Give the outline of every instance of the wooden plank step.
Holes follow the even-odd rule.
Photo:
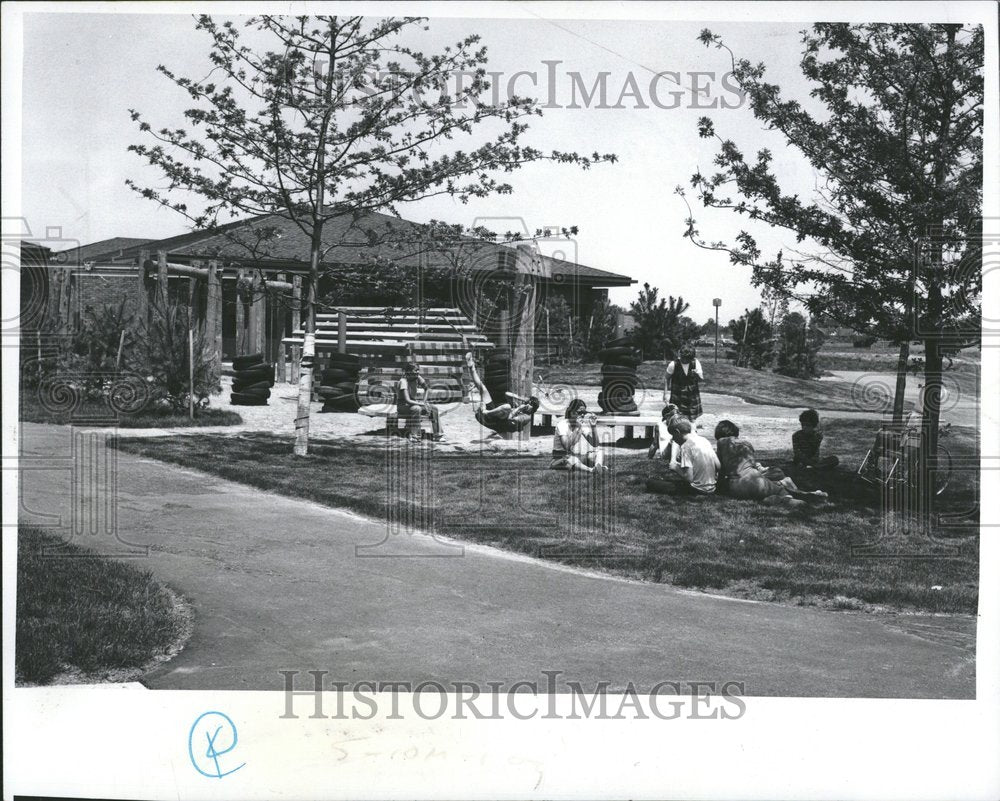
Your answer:
[[[338,306],[339,311],[364,314],[384,314],[387,309],[394,312],[398,311],[411,314],[416,314],[420,313],[429,314],[448,314],[461,316],[462,312],[458,309],[454,307],[434,307],[421,310],[415,307],[397,306]],[[337,318],[338,312],[330,313],[317,313],[317,317],[324,316]]]
[[[349,332],[349,339],[385,339],[402,340],[407,339],[415,341],[422,339],[430,341],[437,341],[446,340],[460,341],[461,337],[456,334],[449,335],[424,332],[402,332],[394,330],[383,332]],[[316,333],[317,340],[339,339],[339,334],[335,332],[328,332],[319,329]],[[485,334],[471,333],[465,336],[469,341],[481,341],[486,339]],[[295,339],[301,342],[304,336],[304,332],[300,329],[285,339]]]
[[[375,339],[369,340],[349,339],[345,342],[349,349],[353,346],[361,348],[382,345],[390,345],[403,348],[410,347],[417,352],[423,352],[433,350],[467,350],[466,345],[461,342],[444,340],[445,341],[425,342],[394,338],[396,339]],[[493,344],[487,340],[480,338],[469,338],[469,346],[476,348],[494,348]],[[316,340],[317,346],[336,347],[339,339],[317,336]],[[293,337],[284,337],[281,341],[285,344],[302,346],[304,337]]]
[[[371,380],[378,378],[398,378],[403,375],[403,367],[373,367],[369,369],[369,372],[362,377]],[[438,367],[427,367],[420,365],[420,373],[426,377],[433,376],[456,376],[461,377],[461,372],[450,368]]]

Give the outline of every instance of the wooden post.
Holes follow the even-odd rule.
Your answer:
[[[515,326],[511,367],[511,388],[514,393],[523,397],[530,397],[533,393],[534,357],[534,338],[536,299],[534,280],[533,276],[538,274],[537,257],[532,247],[521,245],[517,247],[517,256],[515,282],[515,307],[511,309]],[[516,433],[517,441],[526,442],[530,440],[531,429],[530,424]]]
[[[238,268],[237,273],[237,284],[235,317],[236,321],[236,349],[237,355],[244,355],[248,353],[247,348],[248,343],[245,319],[246,315],[245,313],[246,309],[240,290],[246,277],[246,272],[245,268]]]
[[[193,328],[189,326],[188,348],[189,362],[189,419],[194,420],[194,359]]]
[[[342,311],[338,313],[338,353],[344,354],[347,353],[347,347],[346,343],[347,335],[347,317],[346,313]]]
[[[72,267],[67,266],[61,269],[62,278],[61,283],[59,320],[60,319],[62,331],[67,332],[74,328],[75,322],[72,318],[73,303],[72,302],[72,296],[74,288],[73,283]]]
[[[283,295],[279,296],[276,291],[275,296],[275,323],[274,327],[277,333],[277,379],[283,383],[286,381],[286,356],[284,343],[282,341],[285,335],[285,304],[287,296]],[[278,280],[284,282],[286,279],[284,272],[277,275]]]
[[[120,371],[121,362],[123,353],[123,349],[126,332],[123,328],[120,335],[120,339],[116,359],[116,373]]]
[[[218,378],[221,374],[222,348],[222,302],[221,279],[217,260],[210,260],[207,267],[208,273],[206,291],[205,336],[212,356],[214,377]]]
[[[249,352],[254,353],[259,352],[263,354],[263,360],[267,358],[264,352],[265,328],[266,324],[265,313],[267,302],[266,296],[263,292],[262,281],[256,270],[253,277],[251,293],[251,301],[249,310],[248,343]]]
[[[301,288],[302,280],[301,276],[297,275],[292,277],[292,293],[291,326],[293,332],[298,331],[301,325]],[[291,383],[298,384],[299,378],[301,352],[299,346],[292,346]]]
[[[148,273],[147,266],[150,260],[150,250],[144,249],[139,251],[138,262],[138,268],[140,284],[138,319],[144,324],[149,325],[151,314],[151,308],[154,302],[155,284]]]
[[[166,251],[160,250],[157,253],[157,304],[164,314],[167,308],[169,296],[169,278],[167,256]]]

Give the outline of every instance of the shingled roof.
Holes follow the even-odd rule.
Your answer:
[[[324,255],[322,263],[331,265],[366,264],[379,261],[390,261],[398,264],[429,267],[454,267],[459,252],[473,270],[494,270],[510,249],[504,245],[468,237],[439,237],[432,226],[408,221],[379,213],[367,213],[363,215],[347,214],[333,218],[325,224],[323,234]],[[275,213],[227,224],[210,231],[197,231],[161,240],[143,242],[124,251],[122,257],[136,258],[141,248],[154,252],[160,250],[177,259],[214,258],[294,271],[304,269],[309,262],[310,238],[294,221]],[[627,286],[635,282],[630,277],[542,255],[542,259],[551,267],[553,276],[570,277],[593,286]]]
[[[83,264],[84,262],[97,261],[104,262],[120,260],[124,258],[124,254],[132,249],[153,241],[149,239],[128,237],[115,237],[61,251],[57,254],[65,258],[61,260],[67,263]]]

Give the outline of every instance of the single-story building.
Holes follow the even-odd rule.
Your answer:
[[[214,260],[222,266],[223,332],[223,358],[232,357],[236,348],[237,270],[243,270],[286,281],[309,274],[310,237],[295,221],[273,214],[159,240],[117,237],[56,254],[59,264],[72,264],[80,310],[133,297],[137,303],[142,291],[141,271],[144,260],[165,251],[170,264],[187,264]],[[489,311],[499,296],[495,290],[501,280],[510,277],[515,251],[513,245],[458,235],[449,225],[421,224],[378,213],[335,216],[325,224],[322,239],[323,253],[318,297],[322,298],[349,275],[358,276],[384,265],[411,267],[417,274],[415,294],[437,305],[455,307],[482,327],[488,326]],[[544,267],[543,275],[535,279],[537,303],[556,296],[562,297],[578,320],[588,320],[595,303],[606,300],[609,287],[628,286],[636,282],[630,277],[546,255],[536,248],[536,257]],[[289,315],[274,315],[268,309],[266,338],[268,357],[273,358],[282,338],[291,333]],[[171,290],[186,298],[187,278],[170,278]],[[377,288],[373,297],[357,300],[359,304],[380,305]],[[285,331],[275,330],[283,316]]]

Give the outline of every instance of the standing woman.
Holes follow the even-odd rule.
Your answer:
[[[702,367],[696,357],[694,349],[688,345],[681,349],[679,358],[667,365],[664,398],[669,394],[669,403],[676,406],[680,414],[693,422],[703,413],[699,386],[704,377]]]

